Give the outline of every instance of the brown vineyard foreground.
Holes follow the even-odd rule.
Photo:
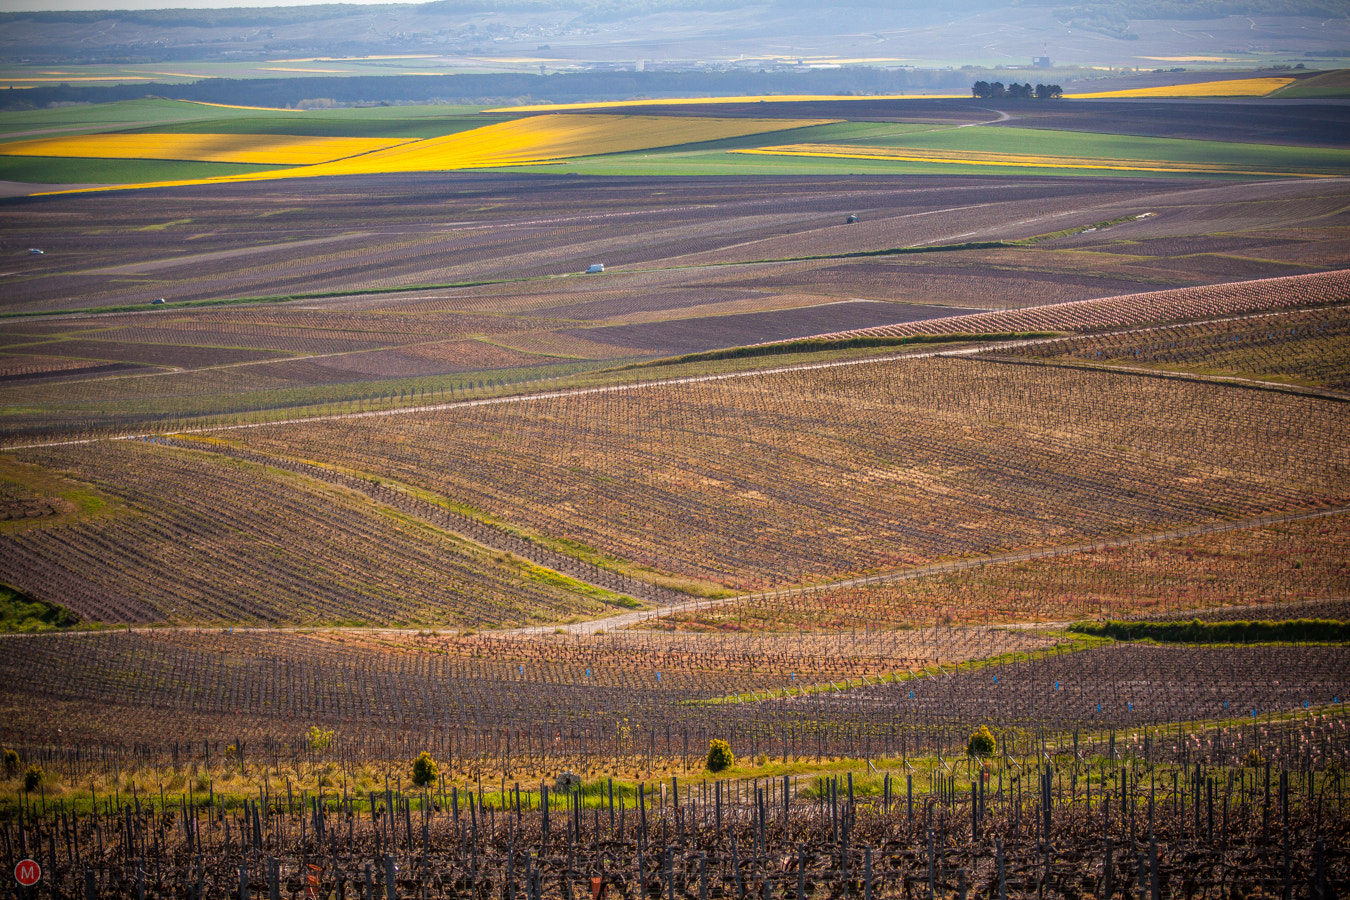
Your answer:
[[[805,779],[783,776],[686,782],[677,777],[633,786],[606,780],[458,787],[440,781],[412,794],[391,788],[355,792],[347,783],[313,795],[288,788],[243,799],[208,793],[175,796],[143,789],[52,805],[35,795],[1,822],[6,870],[28,857],[43,866],[43,882],[24,895],[7,883],[5,896],[249,898],[611,898],[1042,897],[1327,898],[1337,896],[1350,878],[1345,798],[1346,716],[1340,712],[1297,723],[1270,723],[1187,733],[1165,727],[1138,740],[1104,734],[1050,745],[1043,736],[1015,740],[988,758],[893,759],[894,771],[867,769]]]

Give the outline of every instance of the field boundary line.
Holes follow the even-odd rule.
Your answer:
[[[883,584],[954,573],[988,566],[1073,555],[1078,553],[1134,546],[1196,536],[1244,530],[1291,522],[1323,518],[1350,513],[1350,504],[1324,509],[1295,511],[1233,521],[1210,523],[1144,534],[1127,535],[1071,544],[1021,550],[957,560],[934,563],[903,570],[821,584],[742,594],[725,598],[705,598],[649,610],[642,610],[565,626],[529,626],[494,633],[507,634],[551,634],[560,627],[572,634],[587,634],[627,627],[672,613],[702,610],[755,598],[772,599],[809,595],[844,588]],[[1026,627],[1052,627],[1046,623],[1030,623]],[[1016,623],[997,627],[1016,627]]]

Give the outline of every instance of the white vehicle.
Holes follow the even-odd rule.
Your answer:
[[[604,272],[604,265],[598,263],[589,265],[585,271],[585,274],[598,274]]]
[[[36,248],[29,248],[28,252],[30,256],[31,255],[44,255],[44,251],[40,249]]]

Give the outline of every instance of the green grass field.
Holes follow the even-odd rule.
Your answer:
[[[225,108],[190,102],[159,99],[143,99],[105,104],[88,104],[36,110],[0,112],[0,135],[5,135],[59,129],[63,132],[120,130],[140,124],[219,118],[232,110]],[[242,114],[256,111],[238,110]]]

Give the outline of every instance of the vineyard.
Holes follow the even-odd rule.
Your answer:
[[[1260,515],[1263,511],[1343,503],[1346,489],[1346,421],[1337,405],[1311,399],[1094,371],[1015,366],[977,360],[929,358],[781,372],[598,392],[549,394],[515,402],[235,432],[226,439],[269,455],[314,460],[424,489],[535,532],[660,572],[749,592],[790,583],[815,583],[960,556]]]
[[[431,897],[576,897],[598,882],[617,896],[906,896],[925,891],[1023,897],[1131,896],[1137,884],[1171,897],[1259,887],[1322,896],[1346,878],[1344,767],[1350,745],[1343,705],[1346,647],[1168,648],[1112,644],[1071,653],[1033,651],[1032,635],[940,630],[796,639],[612,636],[580,641],[410,636],[398,641],[276,634],[106,634],[22,644],[2,658],[6,689],[36,695],[61,671],[61,722],[102,723],[106,731],[81,732],[77,750],[21,745],[25,760],[43,765],[53,792],[34,791],[2,819],[7,867],[27,856],[41,862],[51,889],[78,896],[262,897],[279,895]],[[992,666],[928,660],[912,679],[891,680],[858,672],[904,653],[975,656],[1020,646],[1026,650]],[[698,773],[709,734],[727,735],[747,758],[728,780]],[[965,756],[965,737],[978,722],[996,722],[995,750],[982,760]],[[407,760],[425,748],[441,765],[424,789],[407,782]],[[807,660],[801,676],[852,674],[822,692],[777,674]],[[687,698],[739,686],[757,699],[690,706]],[[21,711],[7,703],[6,732],[30,728]],[[178,725],[145,744],[170,710]],[[146,675],[133,685],[118,676],[129,664]],[[1313,710],[1292,719],[1271,712],[1305,705]]]
[[[531,178],[528,187],[504,175],[351,177],[346,190],[312,193],[280,180],[264,192],[219,186],[45,200],[40,218],[25,212],[36,200],[5,204],[0,220],[46,254],[13,260],[0,315],[0,437],[4,445],[111,436],[512,393],[614,378],[599,369],[696,350],[876,328],[888,333],[1072,331],[1191,317],[1193,307],[1144,299],[1104,300],[1176,287],[1267,279],[1228,293],[1276,297],[1268,302],[1320,303],[1345,294],[1330,273],[1350,265],[1338,224],[1346,200],[1340,182],[1272,182],[1242,186],[1105,182],[942,179],[920,183],[861,177],[844,184],[808,178],[765,178],[728,195],[716,180]],[[1262,307],[1249,296],[1246,305],[1225,300],[1216,307],[1240,312]],[[596,259],[606,263],[604,278],[578,277]],[[62,318],[61,312],[94,309],[100,317]]]
[[[13,534],[0,545],[0,580],[99,622],[346,623],[519,623],[595,613],[630,600],[581,584],[503,554],[497,557],[454,535],[367,502],[349,488],[341,490],[256,465],[232,463],[149,444],[116,442],[28,452],[23,458],[92,484],[121,503],[117,514]]]
[[[708,115],[695,104],[630,113],[412,117],[393,107],[343,133],[366,113],[284,114],[256,145],[228,126],[236,113],[112,134],[19,133],[11,152],[160,153],[185,166],[304,163],[334,177],[3,199],[0,222],[12,245],[0,310],[0,899],[477,900],[902,900],[1335,900],[1350,887],[1350,646],[1341,640],[1350,614],[1350,217],[1345,179],[1198,180],[1194,168],[1239,168],[1287,158],[1256,143],[1221,157],[1193,142],[1002,125],[952,131],[945,120],[822,123],[831,103],[805,99]],[[1156,178],[854,175],[798,176],[793,159],[726,152],[795,142],[887,159],[927,147],[926,165],[1096,160],[1168,163]],[[673,164],[647,149],[684,146],[681,165],[763,165],[763,178],[631,176]],[[533,174],[420,170],[531,164]],[[1181,127],[1174,114],[1139,109],[1147,128]],[[607,178],[564,175],[578,153]],[[18,887],[28,859],[43,869],[36,889]],[[1068,103],[1042,113],[1062,123],[1083,115]],[[1332,147],[1299,155],[1345,168]]]
[[[1035,358],[1063,358],[1121,365],[1136,365],[1169,370],[1235,376],[1291,383],[1346,392],[1350,384],[1350,308],[1343,305],[1247,318],[1219,320],[1191,325],[1163,327],[1134,332],[1085,336],[1020,348],[1017,354]]]
[[[1350,517],[1340,516],[1121,547],[1093,549],[1025,562],[995,563],[954,573],[922,575],[883,583],[773,595],[752,594],[703,609],[673,611],[642,627],[667,630],[722,631],[827,632],[843,628],[898,627],[940,621],[946,623],[1049,622],[1102,617],[1267,619],[1272,617],[1345,618],[1350,584]]]

